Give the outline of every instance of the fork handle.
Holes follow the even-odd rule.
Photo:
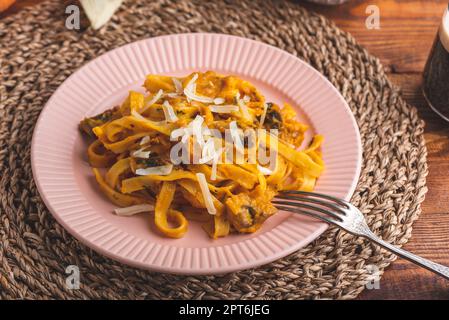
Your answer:
[[[401,257],[417,264],[449,280],[449,267],[444,266],[442,265],[423,258],[395,246],[383,240],[378,237],[370,231],[364,233],[364,236],[386,249],[392,252]]]

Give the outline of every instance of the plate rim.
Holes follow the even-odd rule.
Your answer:
[[[51,204],[45,193],[44,188],[37,177],[36,158],[37,147],[36,142],[36,137],[48,110],[47,106],[51,104],[56,98],[63,85],[68,83],[91,64],[105,56],[129,46],[136,46],[140,43],[151,41],[163,40],[165,38],[177,37],[206,36],[226,38],[234,38],[238,41],[250,42],[269,47],[283,55],[287,55],[297,60],[306,68],[310,70],[318,76],[320,80],[326,82],[328,88],[334,92],[343,105],[352,123],[355,134],[355,139],[357,150],[357,160],[355,169],[355,173],[350,186],[345,194],[344,199],[349,201],[353,194],[357,186],[360,176],[363,160],[363,153],[360,132],[355,117],[348,104],[338,89],[320,72],[305,61],[289,52],[267,43],[252,39],[228,34],[199,32],[193,32],[191,33],[185,33],[169,34],[146,38],[131,42],[117,47],[107,51],[89,61],[78,68],[59,85],[45,104],[40,113],[33,129],[31,144],[31,164],[33,180],[41,198],[49,211],[58,223],[76,239],[99,254],[129,266],[136,267],[141,269],[165,273],[183,275],[216,275],[245,270],[258,267],[270,263],[288,255],[304,247],[317,238],[328,228],[328,224],[321,224],[302,241],[300,245],[290,245],[274,254],[257,260],[244,263],[238,263],[223,267],[197,268],[186,271],[183,267],[178,268],[172,267],[168,268],[132,259],[128,256],[124,257],[108,250],[94,242],[88,240],[70,226],[56,211]]]

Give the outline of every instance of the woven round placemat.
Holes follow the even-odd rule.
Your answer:
[[[418,117],[416,109],[406,104],[388,80],[378,59],[371,56],[347,34],[321,16],[308,12],[297,3],[265,0],[231,1],[187,1],[145,0],[127,1],[108,24],[98,31],[84,27],[78,31],[65,29],[65,4],[58,0],[50,0],[0,21],[0,58],[1,64],[0,99],[0,297],[4,299],[27,298],[192,298],[215,299],[255,298],[280,299],[319,298],[355,298],[363,289],[373,271],[378,269],[380,274],[394,260],[394,256],[362,239],[331,227],[313,243],[283,259],[259,268],[220,276],[180,276],[148,272],[128,267],[97,254],[74,239],[55,221],[41,200],[33,181],[30,162],[30,142],[36,119],[46,102],[58,86],[72,73],[88,61],[113,48],[137,40],[162,34],[199,31],[227,33],[255,39],[274,45],[302,58],[326,76],[339,90],[351,107],[359,125],[364,151],[361,177],[352,201],[366,216],[372,230],[386,240],[400,246],[409,239],[413,222],[420,212],[420,205],[426,192],[425,177],[427,173],[426,152],[423,135],[423,123]],[[79,266],[82,284],[77,291],[66,287],[66,268],[70,265]]]

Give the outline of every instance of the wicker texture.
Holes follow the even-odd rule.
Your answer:
[[[262,41],[279,47],[302,58],[322,73],[339,89],[355,114],[362,136],[364,162],[360,180],[352,201],[366,216],[371,229],[386,240],[401,246],[410,238],[413,221],[418,217],[426,191],[425,178],[427,173],[426,152],[423,135],[423,123],[418,117],[416,109],[406,104],[388,80],[379,61],[371,56],[348,35],[320,16],[308,12],[295,3],[263,0],[233,1],[127,1],[108,24],[98,31],[90,30],[73,31],[65,29],[65,7],[60,1],[52,0],[0,21],[0,59],[1,63],[0,108],[0,297],[5,299],[18,298],[131,298],[193,298],[216,299],[257,298],[277,299],[328,298],[348,299],[356,297],[364,288],[374,265],[382,272],[395,258],[392,254],[332,227],[310,245],[283,259],[259,268],[221,276],[188,277],[154,273],[131,268],[98,255],[78,242],[57,224],[40,199],[33,181],[30,163],[30,141],[35,122],[45,103],[60,83],[75,70],[100,54],[120,45],[144,38],[164,34],[196,31],[229,33]],[[82,273],[80,290],[70,290],[65,286],[66,275],[65,270],[68,265],[77,265]]]

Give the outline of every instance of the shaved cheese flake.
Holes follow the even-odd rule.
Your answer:
[[[193,135],[195,136],[196,140],[200,146],[203,146],[205,142],[204,139],[202,125],[204,121],[204,119],[202,116],[198,115],[197,115],[195,119],[189,124],[189,128],[190,128]]]
[[[238,102],[241,111],[244,118],[250,120],[251,118],[251,116],[249,112],[248,108],[244,102],[243,100],[239,100],[239,104]]]
[[[217,168],[222,152],[223,154],[224,148],[222,148],[216,152],[212,162],[212,166],[211,175],[210,179],[214,181],[217,177]]]
[[[192,134],[190,129],[186,129],[184,132],[184,134],[182,136],[181,142],[185,144],[185,142],[186,144]]]
[[[164,95],[170,98],[176,98],[181,97],[181,95],[177,93],[172,93],[174,92],[170,93],[168,93]]]
[[[242,112],[244,118],[249,120],[251,119],[251,115],[249,113],[248,108],[244,102],[242,101],[243,102],[239,102],[239,105],[240,109]]]
[[[171,164],[167,164],[167,165],[152,167],[145,168],[136,170],[136,175],[167,175],[171,173],[173,168],[173,165]]]
[[[232,121],[230,124],[230,130],[231,136],[233,140],[237,151],[242,152],[244,152],[244,148],[239,131],[236,121]]]
[[[202,173],[196,173],[196,174],[198,181],[203,197],[205,205],[207,210],[210,215],[215,215],[217,211],[213,203],[213,199],[209,189],[207,181],[204,174]]]
[[[131,115],[139,120],[141,120],[146,121],[147,119],[140,114],[134,110],[132,110],[131,113]]]
[[[216,149],[215,143],[215,139],[211,138],[209,138],[206,142],[202,148],[201,153],[202,151],[202,156],[199,160],[199,164],[210,163],[214,159],[216,158],[219,151],[220,150]]]
[[[143,121],[150,122],[156,125],[162,125],[166,124],[166,121],[155,121],[147,119],[140,114],[138,113],[134,110],[132,110],[131,113],[132,116],[139,120]]]
[[[172,77],[172,81],[175,87],[175,89],[177,93],[182,93],[183,91],[183,86],[180,80],[176,78]]]
[[[210,131],[207,127],[203,127],[204,119],[201,115],[197,115],[194,120],[190,122],[188,126],[184,128],[178,128],[172,131],[170,137],[171,141],[176,141],[180,137],[182,137],[181,142],[186,143],[188,139],[193,135],[196,139],[196,140],[201,147],[205,144],[205,137],[210,136]]]
[[[251,121],[252,121],[252,118],[246,105],[245,98],[244,99],[240,99],[240,92],[237,92],[235,98],[240,109],[242,113],[244,119]],[[247,97],[246,95],[245,97]]]
[[[266,117],[268,106],[267,102],[266,104],[265,102],[263,108],[263,112],[261,116],[260,121],[259,127],[261,128],[263,125]]]
[[[217,162],[219,161],[215,161],[215,158],[212,164],[212,167],[210,179],[213,181],[215,181],[217,177],[217,167],[218,163]]]
[[[240,93],[238,90],[237,93],[235,95],[235,100],[238,102],[240,99]]]
[[[186,130],[185,128],[178,128],[173,130],[172,130],[170,135],[170,139],[171,141],[175,141],[180,137],[181,137],[185,134]]]
[[[133,157],[137,158],[141,158],[148,159],[151,153],[151,151],[144,151],[141,149],[134,151],[132,154]]]
[[[145,112],[148,108],[157,102],[163,95],[163,91],[161,88],[152,98],[140,111],[140,113],[141,113]]]
[[[258,164],[257,163],[257,168],[261,174],[262,173],[264,175],[270,175],[274,172],[268,168],[262,166]]]
[[[196,73],[195,73],[188,83],[186,87],[188,87],[194,84],[198,78],[198,74]]]
[[[127,207],[119,208],[114,209],[115,214],[119,216],[131,216],[138,213],[146,212],[150,212],[154,211],[154,206],[149,204],[140,204],[131,206]]]
[[[247,95],[246,94],[243,98],[243,101],[246,103],[250,102],[251,98]]]
[[[219,105],[223,104],[225,101],[225,99],[223,98],[218,97],[219,98],[215,98],[213,101],[214,104]]]
[[[148,136],[146,136],[142,138],[140,142],[140,145],[143,145],[149,142],[150,142],[150,137]]]
[[[213,102],[214,99],[209,97],[197,95],[196,92],[196,84],[193,84],[193,85],[184,89],[184,94],[187,95],[185,96],[191,100],[200,102],[208,104]]]
[[[196,92],[196,83],[195,83],[199,75],[195,73],[195,74],[184,89],[184,93],[185,95],[188,99],[204,103],[213,103],[214,99],[209,97],[197,95]]]
[[[235,112],[239,111],[239,106],[235,105],[211,105],[209,108],[211,112],[218,113],[228,113]]]
[[[163,106],[162,104],[164,114],[167,121],[170,122],[174,122],[178,121],[178,117],[177,117],[175,112],[173,108],[168,101],[164,101]]]

